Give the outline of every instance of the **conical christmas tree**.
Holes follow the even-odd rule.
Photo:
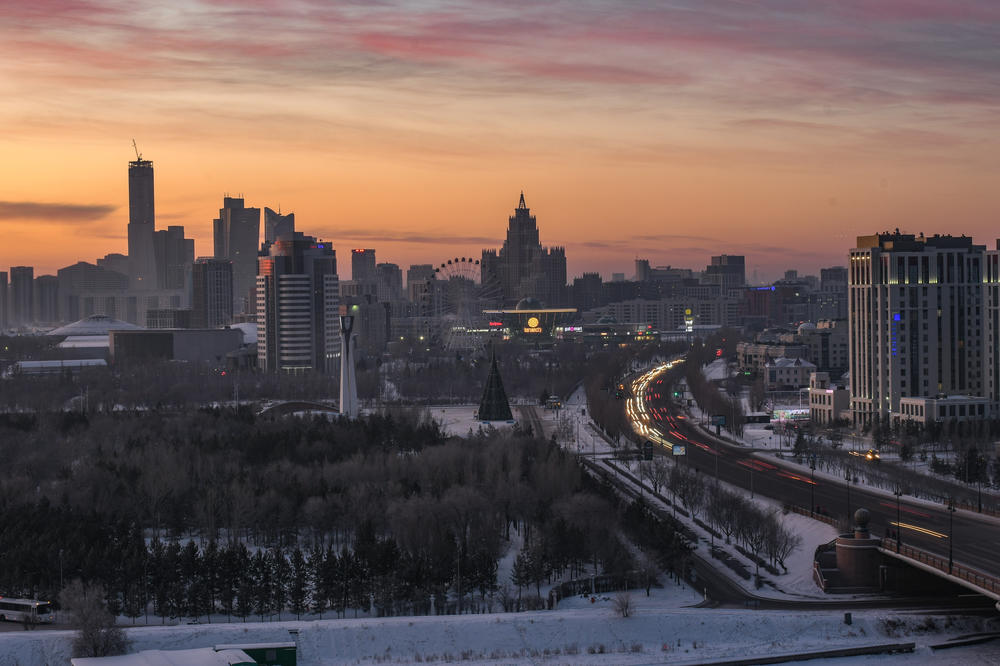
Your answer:
[[[497,366],[495,351],[491,350],[491,365],[479,409],[478,416],[481,421],[511,421],[513,417]]]

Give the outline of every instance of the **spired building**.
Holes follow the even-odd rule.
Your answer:
[[[295,217],[293,213],[283,215],[275,211],[268,207],[264,207],[265,243],[272,243],[282,236],[294,234],[295,229]]]
[[[483,250],[481,265],[481,279],[484,284],[493,283],[500,285],[505,304],[511,305],[526,297],[538,299],[548,306],[562,305],[565,299],[566,285],[566,262],[565,249],[561,247],[545,248],[541,246],[535,216],[530,215],[530,209],[526,206],[523,191],[514,215],[510,217],[506,240],[500,250]]]
[[[220,259],[227,259],[232,262],[233,307],[234,314],[245,314],[253,312],[253,297],[256,283],[258,246],[260,233],[260,208],[245,208],[243,198],[226,197],[218,218],[213,221],[214,257]]]
[[[987,324],[986,296],[993,288],[984,277],[987,257],[986,246],[974,245],[970,237],[937,236],[927,237],[901,233],[897,232],[857,237],[857,247],[850,251],[849,282],[849,355],[852,420],[857,424],[871,423],[875,418],[884,423],[900,414],[900,399],[920,396],[928,398],[944,395],[983,396],[997,388],[987,386],[984,380],[994,374],[985,340],[996,333]]]
[[[157,268],[154,245],[155,218],[154,207],[154,180],[153,163],[137,154],[137,160],[129,162],[128,178],[129,188],[128,257],[129,276],[132,288],[139,290],[152,290],[157,288]]]
[[[258,367],[264,370],[292,372],[311,371],[330,372],[340,355],[339,286],[335,252],[331,244],[297,232],[264,246],[259,257],[257,277]]]

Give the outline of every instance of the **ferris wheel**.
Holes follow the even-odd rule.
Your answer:
[[[422,299],[422,314],[436,320],[437,337],[442,345],[449,350],[477,348],[482,341],[473,333],[486,329],[489,319],[483,314],[483,310],[498,308],[502,303],[502,290],[498,281],[490,278],[482,280],[480,260],[469,257],[454,257],[435,265],[432,279],[428,283]]]

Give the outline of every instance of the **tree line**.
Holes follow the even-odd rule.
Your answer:
[[[300,610],[298,589],[305,575],[310,612],[375,607],[379,613],[396,613],[403,607],[427,610],[432,594],[440,601],[501,595],[506,584],[524,588],[589,567],[614,572],[632,566],[617,533],[615,507],[589,489],[574,457],[525,430],[481,431],[468,438],[447,438],[420,413],[385,412],[356,421],[297,418],[263,419],[243,409],[213,409],[184,414],[145,413],[81,415],[10,415],[0,418],[0,456],[8,463],[0,484],[0,585],[5,594],[55,598],[59,588],[74,578],[104,586],[111,608],[133,616],[150,603],[157,613],[197,615],[210,608],[239,617]],[[514,533],[526,544],[515,581],[497,580],[498,563]]]

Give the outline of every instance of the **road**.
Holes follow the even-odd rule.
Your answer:
[[[1000,521],[960,509],[950,516],[946,507],[870,490],[858,485],[816,476],[809,470],[787,464],[775,457],[760,458],[744,448],[725,444],[707,436],[680,413],[668,397],[669,392],[660,379],[653,377],[638,397],[641,412],[632,418],[643,418],[650,437],[667,454],[672,446],[683,445],[687,455],[673,457],[703,474],[717,475],[720,480],[776,500],[806,508],[819,507],[833,517],[845,518],[859,507],[865,507],[871,514],[870,528],[873,534],[883,536],[898,528],[902,542],[947,558],[952,544],[954,561],[993,575],[1000,575],[997,553],[1000,552]]]

